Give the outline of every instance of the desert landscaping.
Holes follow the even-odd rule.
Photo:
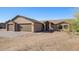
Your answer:
[[[4,31],[0,31],[0,51],[73,51],[77,50],[75,51],[79,50],[79,36],[77,35],[72,35],[72,33],[64,32],[52,32],[54,33],[46,32],[47,33],[41,32],[36,33],[26,32],[18,32]]]
[[[75,8],[67,8],[68,9],[62,8],[56,8],[58,9],[54,8],[57,10],[53,10],[55,9],[51,7],[52,8],[35,8],[35,10],[33,9],[33,12],[31,12],[32,9],[24,8],[18,8],[18,9],[14,8],[12,9],[11,7],[11,10],[9,9],[8,10],[8,11],[5,10],[7,9],[3,9],[1,13],[2,13],[2,14],[1,18],[3,18],[4,18],[3,20],[1,19],[0,24],[0,51],[79,51],[79,12],[77,12],[76,13]],[[9,15],[5,15],[4,11],[7,12],[9,13]],[[18,10],[19,10],[22,9],[24,10],[22,11],[19,12]],[[34,16],[27,16],[31,14]],[[25,12],[23,13],[21,15],[21,12]],[[10,12],[8,12],[9,10],[12,11]],[[13,12],[16,14],[12,15],[14,13],[12,13]],[[3,13],[4,13],[4,17],[3,17]],[[15,10],[17,11],[15,12],[14,9]],[[69,11],[67,10],[69,9]],[[64,11],[65,9],[66,11]],[[72,11],[73,9],[73,13]],[[64,12],[62,12],[63,10]],[[28,13],[30,12],[32,13]],[[65,14],[63,13],[65,12]],[[56,14],[57,12],[57,16]],[[40,15],[40,19],[39,17]],[[43,10],[40,10],[41,9]],[[58,11],[59,10],[61,11]],[[9,17],[10,16],[12,17]]]

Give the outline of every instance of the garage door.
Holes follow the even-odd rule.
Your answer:
[[[23,31],[31,32],[32,30],[32,24],[20,24],[20,30]]]
[[[14,25],[13,24],[9,24],[8,27],[9,32],[10,31],[14,31]]]

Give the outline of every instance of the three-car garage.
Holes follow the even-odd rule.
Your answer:
[[[43,24],[35,20],[22,16],[17,16],[15,17],[10,21],[7,23],[7,31],[21,31],[32,32],[36,32],[44,30],[43,29]]]

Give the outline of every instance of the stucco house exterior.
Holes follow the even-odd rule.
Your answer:
[[[6,25],[7,32],[8,31],[20,31],[33,32],[38,32],[43,31],[43,24],[40,22],[36,20],[26,17],[18,15],[17,16],[13,18],[13,19],[8,21]]]
[[[56,31],[70,31],[70,27],[71,25],[70,20],[72,19],[66,19],[69,21],[63,20],[65,19],[61,20],[51,20],[45,21],[43,22],[32,19],[24,16],[16,15],[18,16],[16,16],[12,19],[6,22],[6,27],[7,31],[19,31],[32,32],[41,32],[45,31],[43,32],[49,31],[53,31],[51,32]]]
[[[69,22],[62,20],[48,20],[50,21],[45,21],[44,24],[44,30],[47,31],[69,31],[70,29],[71,24]]]

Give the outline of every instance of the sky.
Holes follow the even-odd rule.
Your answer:
[[[74,14],[76,9],[73,7],[0,7],[0,22],[4,22],[8,20],[10,20],[17,15],[25,16],[31,18],[41,21],[46,20],[54,20],[58,19],[56,20],[61,19],[67,19],[74,18]]]

